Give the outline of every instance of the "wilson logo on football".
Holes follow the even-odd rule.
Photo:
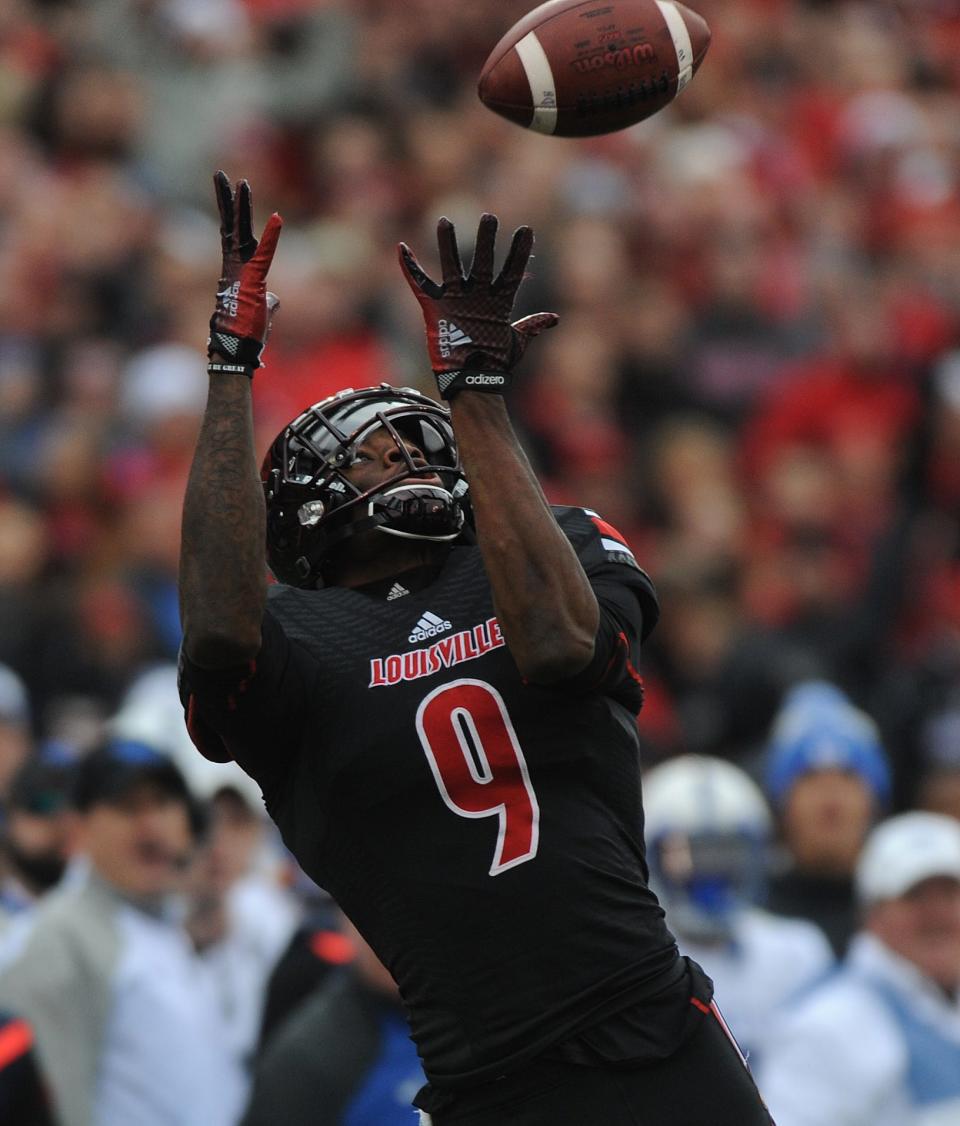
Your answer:
[[[576,59],[571,64],[576,71],[583,73],[608,67],[620,69],[630,66],[641,66],[655,58],[655,51],[650,43],[642,43],[631,47],[605,49],[586,57]]]
[[[454,348],[473,343],[473,340],[454,323],[442,318],[438,320],[438,342],[441,356],[447,359]]]
[[[448,620],[444,620],[428,611],[422,615],[412,631],[408,639],[412,643],[422,642],[452,629],[452,623]]]

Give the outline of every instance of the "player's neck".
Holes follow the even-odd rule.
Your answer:
[[[420,540],[405,539],[378,533],[378,540],[383,542],[373,541],[370,551],[353,551],[331,561],[325,571],[325,585],[354,588],[389,578],[420,567],[435,565],[441,562],[449,550],[449,544]]]

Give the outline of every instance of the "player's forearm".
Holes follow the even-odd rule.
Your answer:
[[[463,391],[451,404],[456,434],[470,488],[480,547],[492,589],[500,627],[520,672],[533,682],[546,683],[575,674],[589,662],[593,654],[599,614],[596,598],[573,549],[557,523],[513,431],[503,400],[494,395]]]
[[[254,657],[260,648],[260,630],[266,595],[265,556],[265,505],[255,459],[250,382],[244,375],[212,375],[209,396],[185,495],[180,566],[180,602],[185,651],[201,667],[226,667]]]

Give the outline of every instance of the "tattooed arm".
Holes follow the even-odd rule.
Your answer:
[[[260,646],[260,629],[266,595],[264,498],[255,460],[250,380],[242,374],[211,374],[208,401],[187,487],[183,515],[180,572],[180,602],[186,654],[200,667],[224,667],[238,664],[255,656]]]
[[[241,179],[235,193],[224,173],[218,171],[214,179],[221,219],[222,270],[209,341],[210,383],[208,401],[185,495],[180,566],[180,607],[186,655],[200,667],[217,668],[239,664],[255,656],[261,645],[260,629],[266,597],[265,506],[255,455],[251,387],[278,300],[266,290],[266,279],[279,236],[281,220],[275,213],[267,222],[260,242],[253,235],[250,185]]]

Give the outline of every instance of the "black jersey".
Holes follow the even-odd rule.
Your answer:
[[[500,632],[479,547],[455,545],[441,565],[356,589],[271,587],[260,655],[246,670],[211,674],[184,662],[181,682],[192,736],[210,758],[232,757],[261,784],[267,809],[304,870],[337,900],[397,980],[427,1074],[434,1083],[454,1085],[493,1076],[576,1035],[678,979],[678,954],[658,903],[647,887],[636,722],[642,692],[636,666],[641,643],[658,614],[655,589],[617,533],[587,509],[559,508],[554,511],[590,579],[602,612],[594,660],[583,672],[559,685],[540,687],[523,681]]]

